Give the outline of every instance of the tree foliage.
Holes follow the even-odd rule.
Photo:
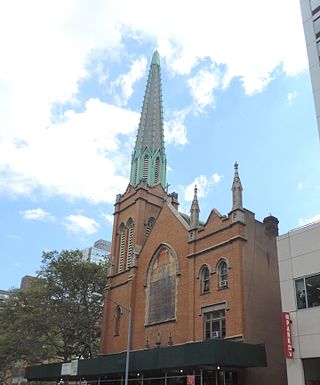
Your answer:
[[[37,276],[27,289],[14,290],[7,301],[0,304],[0,370],[6,370],[19,360],[25,360],[28,364],[49,361],[67,361],[74,358],[93,358],[98,351],[102,313],[102,297],[94,296],[95,292],[102,293],[106,282],[108,263],[107,259],[97,264],[83,260],[82,252],[78,250],[65,250],[61,252],[54,251],[43,253],[42,264]]]

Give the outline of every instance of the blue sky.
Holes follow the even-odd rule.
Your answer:
[[[0,289],[18,288],[23,275],[33,275],[39,267],[43,250],[86,248],[99,238],[111,240],[113,206],[116,194],[123,193],[128,183],[130,163],[151,58],[155,49],[159,50],[161,63],[169,191],[178,191],[181,211],[189,212],[195,182],[198,187],[202,221],[206,219],[213,207],[225,215],[231,210],[231,188],[234,162],[238,160],[243,189],[244,207],[256,213],[256,219],[261,220],[270,213],[279,218],[280,234],[320,218],[319,141],[298,0],[270,0],[267,4],[261,0],[227,1],[164,1],[156,5],[147,0],[128,1],[17,1],[13,0],[0,5],[0,202],[0,234],[1,256]]]

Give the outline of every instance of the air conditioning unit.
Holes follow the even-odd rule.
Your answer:
[[[220,332],[218,331],[213,331],[211,337],[212,339],[216,339],[220,338]]]
[[[220,287],[227,287],[228,285],[228,281],[226,280],[221,280],[220,283]]]

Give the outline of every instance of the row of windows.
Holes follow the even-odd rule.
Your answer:
[[[320,274],[310,276],[301,278],[295,280],[296,300],[298,309],[302,309],[320,306]]]
[[[222,260],[218,263],[217,267],[218,283],[218,288],[222,289],[228,287],[228,265],[226,261]],[[200,280],[200,290],[202,294],[210,292],[210,271],[208,266],[204,265],[201,269],[199,274]]]
[[[149,325],[176,319],[176,313],[177,278],[180,270],[178,257],[171,246],[163,243],[156,251],[150,261],[147,274],[146,285],[146,317],[145,322]],[[203,313],[203,333],[205,339],[218,338],[224,338],[226,334],[225,311],[225,303],[204,308]],[[124,264],[121,258],[126,250],[127,253],[127,267],[130,254],[132,256],[132,237],[130,231],[134,229],[133,222],[130,218],[125,227],[122,223],[120,233],[120,247],[119,270]],[[216,269],[219,288],[227,287],[228,281],[228,264],[225,259],[221,259],[218,263]],[[210,289],[210,271],[208,265],[204,265],[200,270],[199,275],[201,286],[201,293],[207,293]],[[122,314],[121,308],[118,306],[115,311],[114,317],[115,321],[114,335],[119,335],[120,325],[120,321]],[[124,238],[121,235],[127,233],[126,241],[122,242]],[[148,222],[153,223],[152,218]]]
[[[211,306],[209,311],[203,311],[203,325],[204,339],[221,339],[225,338],[226,334],[226,313],[225,304],[221,304],[217,305]],[[115,321],[114,336],[120,336],[120,324],[122,313],[122,308],[118,305],[115,310],[114,317]]]
[[[132,218],[128,219],[127,224],[121,223],[119,230],[119,250],[118,271],[119,273],[125,270],[125,269],[129,269],[132,265],[133,259],[133,246],[134,224]],[[155,221],[155,217],[150,217],[146,223],[146,227],[145,231],[146,237],[148,237]]]
[[[148,180],[149,168],[150,159],[149,155],[145,155],[143,159],[143,163],[142,178],[146,180],[147,181]],[[160,173],[160,159],[158,156],[155,161],[155,169],[154,182],[155,184],[159,183]],[[135,184],[139,182],[137,179],[138,175],[138,163],[137,159],[135,159],[134,164],[134,170],[133,183]]]

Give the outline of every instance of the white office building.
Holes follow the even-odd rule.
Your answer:
[[[111,242],[102,239],[98,239],[94,244],[94,245],[83,250],[82,249],[83,255],[85,260],[87,260],[91,262],[97,263],[102,260],[106,257],[110,256],[111,248]]]
[[[314,98],[316,115],[319,133],[320,136],[320,65],[319,61],[320,51],[320,0],[300,0],[302,18],[304,30],[307,49],[309,64],[310,74]]]
[[[320,385],[320,221],[312,224],[296,229],[278,237],[277,242],[280,280],[282,303],[282,309],[291,320],[291,334],[293,351],[292,357],[286,359],[288,381],[288,385]],[[284,345],[285,347],[287,335],[284,332]]]

